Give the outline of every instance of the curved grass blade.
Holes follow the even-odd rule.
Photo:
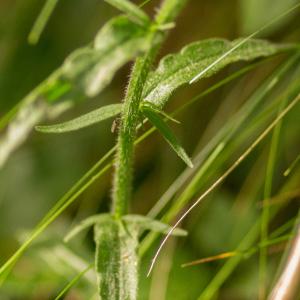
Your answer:
[[[272,75],[268,77],[250,98],[247,102],[236,114],[218,133],[196,156],[194,160],[195,170],[203,163],[204,159],[208,157],[220,143],[224,142],[225,143],[232,138],[232,137],[243,124],[247,121],[249,117],[262,101],[266,95],[272,91],[278,84],[281,80],[299,60],[299,56],[297,53],[280,66],[278,68]],[[153,207],[149,213],[150,217],[156,217],[159,211],[165,207],[173,197],[177,190],[181,188],[193,174],[193,169],[186,169],[172,184]],[[198,96],[194,98],[197,100]]]
[[[179,143],[175,135],[174,135],[169,127],[164,121],[158,114],[157,112],[153,110],[150,106],[146,105],[145,105],[141,107],[144,114],[149,120],[159,131],[171,147],[184,162],[191,168],[193,168],[193,164],[189,157],[188,156],[185,151]]]
[[[107,119],[117,116],[121,112],[122,104],[113,104],[111,105],[103,106],[89,113],[83,115],[79,117],[63,123],[53,125],[39,126],[34,127],[36,130],[45,133],[63,133],[67,132],[74,131],[87,127],[100,122]]]
[[[76,285],[79,281],[93,266],[93,264],[91,264],[81,272],[74,277],[61,291],[55,298],[54,300],[58,300],[62,299],[70,289]]]
[[[217,292],[227,279],[232,273],[242,260],[242,256],[234,256],[225,263],[217,274],[211,281],[201,294],[198,300],[206,300],[213,299]],[[258,237],[260,232],[260,223],[261,219],[259,219],[249,230],[245,235],[242,241],[240,242],[235,251],[237,252],[242,251],[249,248],[254,244]],[[299,176],[295,176],[294,180],[295,181],[291,180],[285,184],[281,191],[282,193],[290,185],[298,185],[299,180]],[[275,209],[271,211],[271,218],[273,219],[279,211],[279,208],[275,208]]]
[[[150,20],[146,13],[136,5],[130,1],[126,0],[106,0],[104,1],[115,7],[121,11],[127,14],[128,17],[139,24],[145,26],[150,24]]]
[[[172,233],[172,232],[186,217],[200,202],[226,179],[240,164],[240,163],[246,159],[249,155],[256,147],[275,127],[282,118],[286,116],[288,112],[296,106],[300,101],[300,94],[299,94],[275,119],[259,136],[250,146],[236,161],[232,166],[227,169],[224,174],[217,179],[194,203],[188,208],[173,226],[167,235],[163,240],[160,245],[156,253],[153,258],[147,275],[149,276],[160,253],[164,245],[167,241]]]
[[[46,26],[48,21],[56,6],[58,2],[58,0],[47,0],[42,9],[37,19],[34,24],[28,37],[28,42],[31,44],[37,44],[43,31]]]

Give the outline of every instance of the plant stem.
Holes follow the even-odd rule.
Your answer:
[[[155,27],[150,38],[151,46],[147,53],[144,56],[137,59],[134,65],[124,102],[121,124],[119,131],[113,186],[113,206],[112,211],[117,219],[128,212],[128,204],[131,197],[132,189],[133,168],[134,146],[134,142],[136,135],[136,130],[139,120],[139,106],[142,100],[142,96],[143,88],[148,76],[152,64],[160,47],[166,36],[166,32],[158,30],[159,26],[173,21],[182,9],[187,0],[164,0],[155,20]]]

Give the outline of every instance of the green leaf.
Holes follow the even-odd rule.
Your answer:
[[[75,83],[89,97],[95,96],[107,86],[111,81],[113,76],[118,69],[126,63],[135,58],[138,54],[147,50],[150,46],[148,36],[149,32],[148,28],[143,27],[130,20],[125,16],[120,16],[109,21],[100,31],[97,35],[92,46],[85,47],[76,51],[68,57],[63,66],[62,73],[62,77]]]
[[[185,47],[178,53],[168,55],[161,60],[157,69],[150,74],[143,94],[143,100],[154,103],[157,107],[162,108],[175,90],[184,84],[188,83],[200,73],[205,70],[218,59],[236,45],[243,39],[238,39],[231,42],[223,39],[210,39],[196,42]],[[215,65],[202,75],[201,78],[209,77],[213,75],[229,64],[240,61],[249,61],[261,57],[267,57],[291,48],[291,46],[277,45],[263,40],[253,39],[246,42]]]
[[[193,167],[193,163],[192,162],[188,156],[185,151],[179,143],[176,137],[168,126],[159,115],[155,112],[147,105],[143,105],[141,108],[144,114],[149,120],[159,131],[163,136],[172,148],[177,154],[188,166],[192,168]]]
[[[152,218],[140,215],[127,215],[123,217],[122,216],[122,220],[129,224],[134,224],[139,228],[140,232],[139,234],[140,234],[145,230],[149,230],[155,232],[166,234],[170,231],[172,227],[169,225],[157,220],[153,219]],[[179,228],[176,228],[172,233],[172,235],[177,236],[186,236],[188,232],[184,230]]]
[[[109,214],[99,214],[97,215],[91,216],[82,221],[77,225],[65,236],[64,241],[67,242],[68,242],[82,231],[87,229],[97,223],[101,223],[103,221],[107,220],[111,218],[111,215]]]
[[[136,5],[130,1],[126,0],[105,0],[106,2],[115,7],[121,11],[127,14],[129,18],[141,25],[147,25],[151,22],[150,21],[149,17],[145,14],[143,10],[141,9]]]
[[[104,106],[84,115],[66,122],[58,124],[45,126],[35,126],[36,130],[45,133],[61,133],[79,130],[79,129],[87,127],[117,115],[121,112],[122,104],[114,104],[110,105]]]
[[[141,109],[142,111],[143,107],[147,106],[148,109],[153,111],[154,113],[162,115],[164,117],[169,120],[174,122],[175,123],[180,124],[180,122],[169,115],[159,108],[154,104],[150,102],[143,102],[141,105]]]
[[[138,229],[131,225],[125,226],[122,222],[112,218],[96,224],[94,228],[94,237],[96,245],[96,262],[95,262],[98,279],[98,286],[100,299],[105,300],[133,300],[137,299],[137,283],[138,273],[137,275],[138,259],[137,251],[138,243]]]
[[[63,102],[74,103],[86,97],[91,97],[95,96],[103,90],[110,82],[118,69],[142,52],[147,50],[149,46],[149,30],[129,20],[124,15],[110,20],[98,33],[92,45],[75,51],[67,58],[62,67],[58,69],[21,101],[13,112],[9,117],[11,120],[7,127],[7,131],[0,137],[0,167],[4,164],[13,151],[19,147],[24,142],[31,131],[36,125],[51,116],[57,117],[63,110],[59,111],[56,107],[53,109],[57,102]],[[72,106],[68,104],[68,109]]]

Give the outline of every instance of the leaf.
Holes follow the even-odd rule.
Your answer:
[[[79,129],[87,127],[117,115],[121,112],[122,104],[113,104],[111,105],[104,106],[90,112],[79,117],[63,123],[53,125],[43,126],[35,126],[36,130],[45,133],[61,133],[79,130]]]
[[[142,107],[142,111],[144,114],[149,120],[159,131],[172,148],[183,161],[191,168],[193,167],[193,163],[192,162],[188,156],[185,151],[179,143],[176,137],[168,126],[157,113],[152,110],[148,105],[143,105]]]
[[[128,224],[134,224],[139,228],[140,232],[140,234],[145,230],[149,230],[155,232],[166,234],[170,231],[171,227],[171,226],[162,222],[145,216],[139,215],[127,215],[122,218],[123,222],[124,221]],[[179,228],[175,228],[177,229],[172,232],[172,235],[177,236],[186,236],[188,232],[184,230]]]
[[[180,122],[169,115],[162,110],[160,109],[154,104],[150,102],[143,102],[141,105],[141,109],[143,109],[143,107],[148,106],[146,107],[154,112],[154,113],[162,115],[162,116],[171,121],[175,123],[180,124]]]
[[[127,0],[105,0],[106,2],[115,7],[121,11],[127,14],[129,18],[141,25],[146,25],[150,24],[150,20],[148,16],[145,14],[143,10],[133,3]]]
[[[87,229],[87,228],[92,226],[97,223],[100,223],[112,217],[111,216],[110,214],[99,214],[97,215],[91,216],[87,218],[74,227],[65,237],[63,241],[68,242],[74,237],[82,231]]]
[[[195,42],[185,47],[178,53],[168,55],[161,60],[157,69],[150,74],[143,93],[143,97],[144,101],[148,101],[155,104],[157,107],[162,108],[175,90],[181,86],[189,82],[223,55],[243,40],[238,39],[231,42],[223,39],[208,39],[199,42]],[[267,57],[291,48],[291,46],[279,45],[273,44],[263,40],[253,39],[246,42],[202,75],[201,78],[209,77],[213,75],[229,64],[240,61],[247,61],[262,57]]]
[[[75,103],[85,97],[90,97],[95,96],[103,90],[111,81],[116,71],[126,63],[134,58],[140,53],[147,50],[149,46],[148,29],[140,26],[129,20],[124,15],[110,20],[98,33],[92,45],[75,51],[67,58],[62,67],[58,69],[21,101],[9,116],[10,122],[7,127],[7,131],[0,137],[0,167],[4,164],[13,151],[19,147],[26,139],[35,125],[39,123],[50,115],[54,116],[53,109],[56,113],[56,117],[62,112],[52,107],[58,102],[68,102],[68,109],[71,103]],[[67,110],[67,105],[63,107]]]
[[[95,262],[98,279],[98,287],[100,299],[105,300],[135,300],[137,296],[137,283],[138,273],[137,275],[138,259],[137,251],[138,243],[138,233],[137,229],[133,227],[125,228],[121,221],[117,221],[113,217],[103,222],[96,224],[94,228],[94,237],[96,245],[96,257]]]
[[[109,84],[114,74],[119,68],[142,52],[146,51],[151,46],[148,38],[149,28],[142,27],[130,20],[125,16],[121,16],[113,19],[104,26],[97,35],[92,46],[85,47],[76,51],[68,57],[63,66],[62,73],[62,77],[75,83],[89,97],[95,96]]]

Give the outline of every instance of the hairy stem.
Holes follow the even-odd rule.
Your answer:
[[[166,35],[166,31],[160,31],[158,28],[162,25],[173,21],[182,9],[187,0],[164,0],[155,19],[155,24],[151,38],[151,42],[152,46],[144,56],[137,59],[133,68],[124,102],[121,124],[119,131],[113,186],[113,213],[117,219],[127,213],[129,200],[130,200],[132,191],[134,142],[136,135],[136,130],[139,120],[139,106],[142,100],[142,96],[143,88],[150,70],[152,64],[160,47],[164,40]]]

